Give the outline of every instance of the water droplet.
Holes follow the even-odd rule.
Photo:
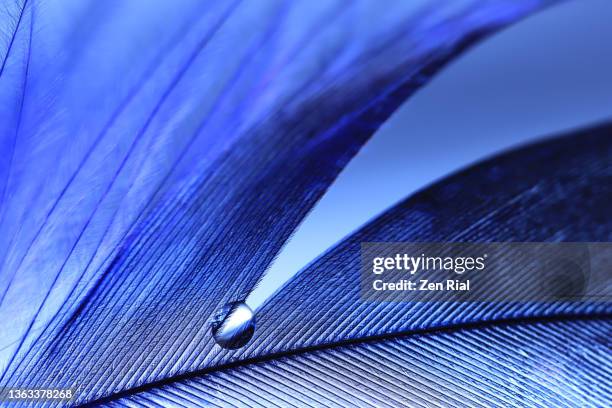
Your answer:
[[[251,309],[245,303],[239,302],[231,302],[222,307],[217,314],[214,319],[211,326],[213,336],[217,344],[226,349],[237,349],[242,347],[247,344],[254,334],[255,326],[255,317]]]

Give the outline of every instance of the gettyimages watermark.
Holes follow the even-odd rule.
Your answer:
[[[361,243],[361,298],[368,301],[526,301],[612,301],[612,243]]]

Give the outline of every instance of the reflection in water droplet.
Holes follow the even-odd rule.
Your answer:
[[[222,307],[213,320],[211,327],[213,336],[217,344],[226,349],[237,349],[244,346],[252,338],[255,328],[255,317],[251,309],[245,303],[239,302],[231,302]]]

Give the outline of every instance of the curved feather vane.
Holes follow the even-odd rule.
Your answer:
[[[612,311],[612,304],[596,300],[547,302],[535,301],[456,302],[444,292],[436,299],[446,301],[412,302],[366,302],[361,299],[360,286],[361,242],[608,242],[612,240],[612,218],[608,207],[612,197],[612,123],[594,128],[583,130],[567,136],[525,147],[480,163],[447,178],[418,193],[384,213],[308,266],[284,286],[257,312],[258,329],[251,344],[232,357],[241,359],[298,349],[377,336],[500,320],[579,315],[609,315]],[[488,282],[492,294],[496,285],[505,284],[504,291],[508,292],[525,280],[530,270],[516,270],[510,260],[504,267],[512,278],[510,282]],[[609,293],[612,283],[608,268],[600,268],[607,275],[598,277],[599,286],[588,288],[585,298],[602,293]],[[532,291],[542,288],[519,286]]]
[[[610,405],[612,366],[610,359],[612,326],[611,320],[578,320],[505,325],[398,337],[310,351],[213,372],[205,376],[111,402],[107,406],[240,407],[484,407],[601,407]]]
[[[214,367],[130,390],[99,401],[115,406],[133,405],[210,406],[428,406],[521,406],[606,406],[611,399],[608,385],[612,372],[610,336],[612,305],[608,300],[492,302],[364,302],[360,297],[360,243],[366,241],[480,242],[521,241],[610,241],[612,228],[609,205],[612,199],[612,123],[527,147],[484,161],[439,182],[395,206],[299,273],[257,312],[258,326],[252,342],[241,350],[217,354]],[[517,285],[527,272],[513,269],[510,261],[508,271]],[[606,270],[607,293],[612,286]]]
[[[32,0],[17,2],[0,29],[11,38],[2,48],[0,143],[3,156],[12,158],[1,169],[3,195],[0,210],[0,363],[3,386],[80,386],[79,402],[100,398],[140,385],[211,366],[219,352],[210,335],[209,324],[215,311],[228,301],[244,299],[291,232],[351,157],[399,104],[450,59],[479,38],[555,0],[457,0],[397,1],[380,8],[377,2],[288,2],[271,0],[258,2],[180,0],[176,2],[127,1]]]

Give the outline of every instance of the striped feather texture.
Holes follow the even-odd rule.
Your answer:
[[[374,1],[292,2],[269,0],[259,2],[180,0],[176,2],[129,1],[33,0],[16,2],[6,9],[1,31],[10,39],[2,44],[0,145],[9,162],[0,168],[3,192],[0,210],[0,384],[25,387],[80,386],[77,404],[213,365],[219,351],[210,338],[209,325],[213,313],[227,301],[244,299],[289,235],[343,167],[392,111],[445,63],[479,38],[555,1],[549,0],[431,0],[420,2],[393,1],[380,8]]]
[[[361,342],[340,347],[324,348],[212,372],[206,375],[108,403],[112,407],[259,407],[454,407],[607,407],[612,403],[611,320],[576,319],[571,321],[554,321],[480,327],[472,329],[442,331],[382,340]]]

